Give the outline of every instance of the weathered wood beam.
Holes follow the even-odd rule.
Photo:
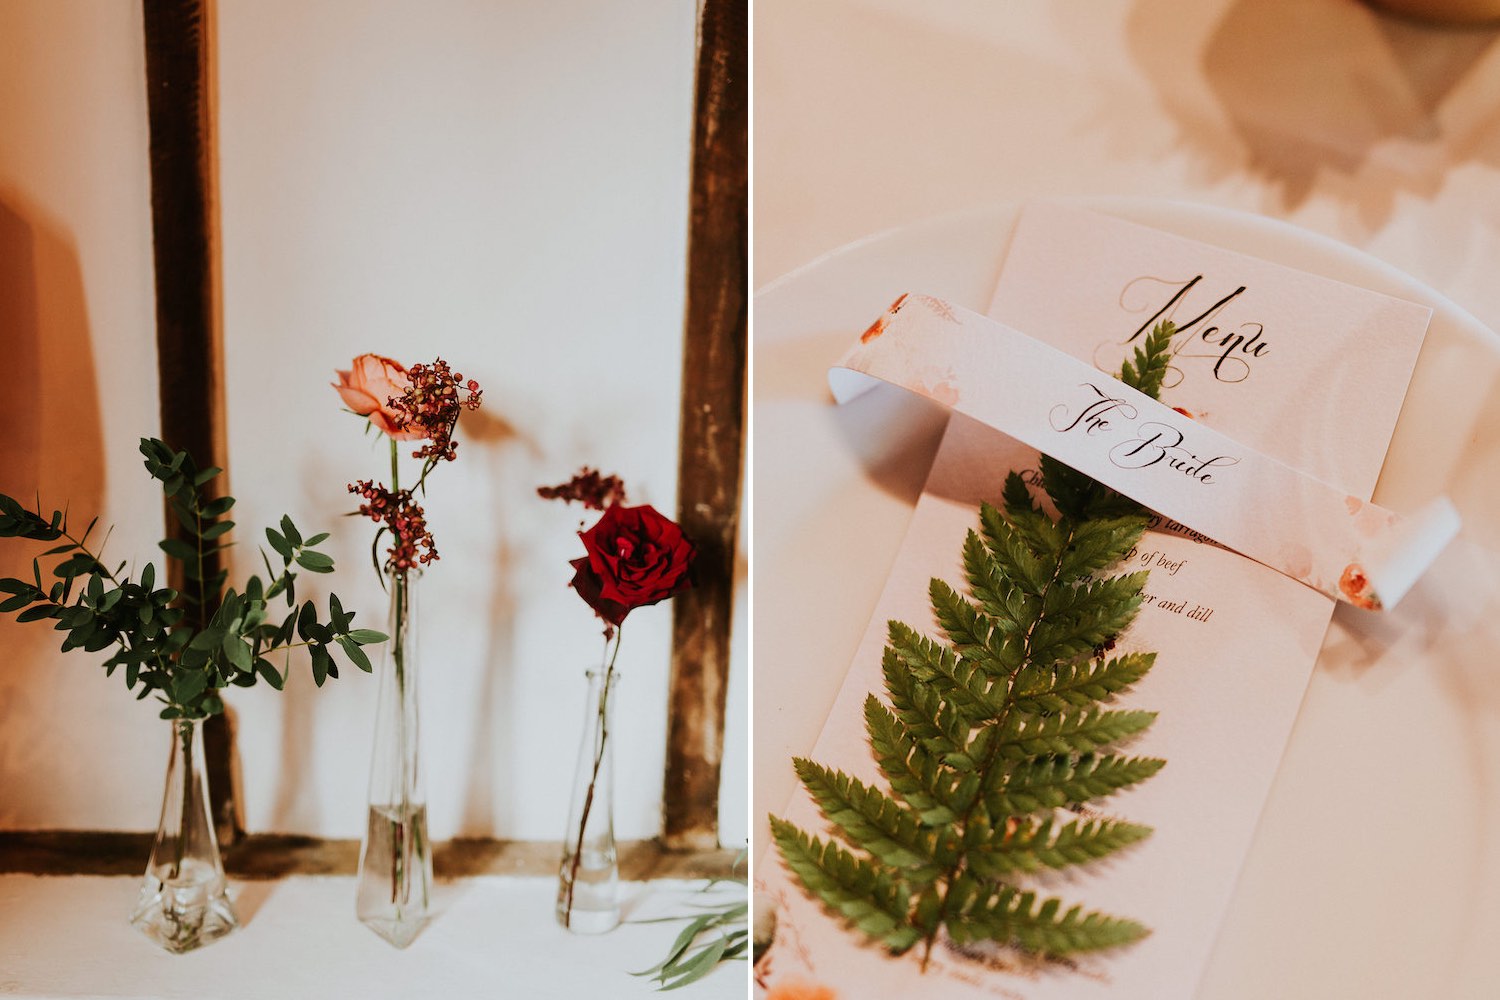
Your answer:
[[[63,875],[118,875],[139,878],[142,861],[150,852],[153,834],[58,830],[52,831],[0,832],[0,874]],[[225,853],[226,872],[233,878],[250,880],[278,878],[291,875],[352,875],[356,874],[360,841],[289,835],[251,834]],[[461,838],[435,843],[435,871],[444,880],[487,875],[543,876],[557,874],[557,843]],[[726,849],[687,853],[666,852],[656,840],[622,842],[618,850],[622,878],[635,882],[666,878],[744,878],[744,868],[735,864],[738,852]]]
[[[679,462],[679,523],[698,546],[694,588],[674,599],[673,644],[663,808],[663,844],[671,850],[707,849],[718,843],[718,807],[743,463],[748,283],[748,114],[747,81],[748,13],[746,0],[704,0],[701,9],[697,65]]]
[[[161,436],[172,447],[190,452],[199,467],[227,467],[220,323],[212,0],[143,0],[148,103]],[[209,719],[203,730],[212,813],[222,843],[231,843],[244,833],[244,820],[234,746],[233,717],[229,712]],[[170,564],[169,581],[174,590],[185,591],[177,564]],[[181,537],[181,527],[163,507],[169,537]],[[203,567],[209,578],[221,568],[216,554]],[[216,481],[220,491],[227,489],[227,474]]]

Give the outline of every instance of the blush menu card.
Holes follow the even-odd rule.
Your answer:
[[[961,949],[940,941],[924,971],[917,949],[894,957],[805,892],[771,847],[757,873],[761,891],[777,904],[777,933],[759,976],[767,984],[798,980],[828,985],[842,999],[909,995],[1020,1000],[1191,998],[1210,953],[1329,622],[1334,600],[1284,574],[1215,544],[1173,521],[1157,517],[1120,570],[1150,570],[1139,615],[1119,647],[1156,651],[1155,667],[1116,706],[1160,713],[1127,752],[1167,760],[1159,774],[1104,801],[1102,812],[1153,827],[1152,836],[1100,861],[1016,880],[1022,887],[1146,924],[1151,935],[1132,944],[1064,960],[1040,961],[1007,948]],[[1098,214],[1037,202],[1021,213],[989,312],[992,318],[1112,374],[1161,319],[1177,324],[1160,401],[1226,436],[1362,500],[1372,494],[1430,315],[1425,307]],[[890,619],[939,635],[928,600],[928,581],[937,577],[963,590],[961,547],[982,502],[997,503],[1008,471],[1034,475],[1038,453],[969,416],[953,414],[901,549],[810,759],[884,790],[887,786],[870,753],[863,724],[866,695],[883,693],[881,661]],[[815,803],[800,789],[781,815],[803,829],[830,836]],[[1279,529],[1292,547],[1306,528],[1291,518]]]

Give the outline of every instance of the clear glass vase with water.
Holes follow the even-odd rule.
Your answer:
[[[572,789],[568,827],[563,841],[556,909],[557,919],[564,927],[576,933],[605,933],[620,923],[619,876],[613,822],[614,769],[611,737],[613,720],[613,696],[620,683],[620,674],[611,667],[603,671],[589,671],[584,727]]]
[[[201,720],[170,719],[171,741],[162,811],[138,902],[130,922],[163,948],[176,954],[191,951],[234,931],[239,923],[226,891],[226,880],[209,807]]]
[[[359,920],[399,949],[408,946],[428,921],[432,880],[432,856],[420,759],[414,592],[419,574],[392,572],[387,582],[391,597],[389,636],[377,671],[378,699],[370,776],[367,826],[360,853],[356,910]]]

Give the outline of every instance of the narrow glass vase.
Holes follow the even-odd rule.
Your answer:
[[[378,700],[370,777],[367,828],[361,848],[356,909],[359,920],[399,949],[408,946],[428,921],[432,872],[432,861],[418,743],[417,652],[414,590],[418,574],[393,573],[388,580],[391,602],[388,635],[378,669]]]
[[[556,909],[558,922],[575,933],[594,934],[609,932],[619,924],[621,915],[618,890],[619,876],[613,822],[613,748],[609,738],[612,728],[612,695],[620,683],[620,674],[612,668],[604,672],[589,670],[584,729],[573,783],[568,828],[563,845]]]
[[[201,947],[235,930],[239,923],[226,892],[226,881],[208,802],[206,773],[203,769],[202,723],[191,720],[171,720],[171,746],[161,815],[138,902],[130,923],[170,953],[183,953]]]

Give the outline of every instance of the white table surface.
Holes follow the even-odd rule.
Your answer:
[[[682,924],[625,924],[605,936],[571,935],[553,920],[554,878],[482,877],[438,884],[436,917],[410,947],[398,951],[357,922],[353,915],[354,879],[346,877],[300,877],[230,885],[242,923],[238,931],[206,947],[179,957],[165,953],[127,923],[140,879],[123,877],[0,876],[0,996],[243,1000],[324,1000],[401,998],[575,1000],[655,996],[651,982],[626,974],[652,966],[663,957]],[[623,886],[632,919],[689,912],[702,882],[661,881]],[[747,962],[721,964],[702,981],[670,994],[687,998],[741,998],[748,990]]]
[[[755,282],[760,287],[846,243],[939,216],[1044,195],[1129,195],[1200,202],[1287,220],[1369,252],[1438,291],[1494,329],[1500,319],[1500,50],[1495,32],[1441,32],[1387,20],[1351,0],[1210,0],[1206,2],[1055,0],[897,2],[893,0],[758,0],[755,16]],[[1433,628],[1365,629],[1341,616],[1329,635],[1198,999],[1500,997],[1492,943],[1500,940],[1500,656],[1500,605],[1494,601],[1500,517],[1478,518],[1443,574],[1448,611]],[[753,344],[756,411],[777,415],[777,435],[761,422],[756,433],[755,816],[780,807],[791,784],[786,739],[809,747],[896,548],[942,419],[903,408],[846,418],[824,414],[823,368],[845,345],[831,325],[825,340]],[[769,474],[785,450],[788,467],[835,440],[881,489],[860,499],[861,530],[875,536],[840,589],[821,574],[825,629],[789,635],[788,622],[806,617],[795,553],[823,544],[814,534],[855,529],[812,516],[800,544],[787,526],[825,499]],[[1474,372],[1452,450],[1465,460],[1436,470],[1479,511],[1500,467],[1499,416],[1491,373]],[[834,679],[826,684],[808,666],[826,659]],[[1484,583],[1472,592],[1455,585],[1467,573]]]

